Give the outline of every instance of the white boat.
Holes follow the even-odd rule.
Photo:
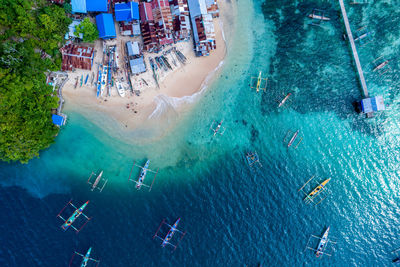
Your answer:
[[[101,84],[100,95],[103,96],[105,89],[107,85],[107,80],[108,66],[104,65],[103,68],[103,72],[101,78]]]
[[[310,13],[308,17],[314,19],[326,21],[328,21],[331,19],[322,15],[318,15],[314,13],[311,14]]]
[[[118,93],[121,97],[125,97],[125,89],[123,87],[121,82],[117,80],[116,81],[116,85]]]

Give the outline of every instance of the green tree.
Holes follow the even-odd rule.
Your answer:
[[[0,61],[0,160],[7,161],[20,161],[25,163],[30,159],[39,155],[39,151],[46,148],[53,142],[58,129],[51,121],[51,109],[57,107],[58,99],[54,94],[51,87],[45,83],[46,79],[44,72],[48,70],[59,70],[61,63],[61,57],[58,50],[63,41],[63,37],[71,21],[66,15],[64,9],[56,5],[51,5],[45,0],[0,0]],[[47,53],[52,57],[43,59],[41,55],[42,51]]]
[[[99,33],[95,24],[92,23],[88,17],[87,17],[76,27],[75,34],[78,35],[81,33],[83,34],[83,41],[86,42],[93,42],[99,38]]]

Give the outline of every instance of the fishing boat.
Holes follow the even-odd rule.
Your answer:
[[[101,85],[100,91],[100,95],[103,96],[104,93],[107,85],[107,81],[108,67],[109,66],[105,65],[104,64],[102,73],[101,77],[101,81],[100,85]]]
[[[99,175],[95,176],[97,175],[93,172],[91,174],[87,182],[89,184],[91,184],[91,191],[94,191],[94,189],[98,189],[101,193],[108,181],[109,180],[102,177],[103,175],[103,171],[101,171]],[[94,182],[90,181],[92,180],[92,176],[93,176],[97,178],[95,178]],[[102,181],[103,185],[101,186],[99,185],[100,181]]]
[[[92,72],[91,77],[91,83],[90,81],[91,85],[93,85],[94,77],[94,72]]]
[[[316,253],[316,257],[319,257],[324,252],[326,245],[328,241],[328,236],[330,228],[329,226],[324,233],[317,247]]]
[[[122,83],[118,80],[116,80],[116,85],[118,93],[121,97],[125,97],[125,89],[123,88]]]
[[[316,186],[315,187],[310,193],[308,193],[304,190],[303,190],[306,186],[315,176],[313,176],[297,191],[301,191],[303,192],[305,196],[304,200],[306,204],[314,203],[316,206],[320,203],[330,194],[329,190],[327,190],[326,186],[331,179],[332,178],[329,178],[325,180],[321,183]],[[318,200],[315,202],[313,201],[316,199]]]
[[[210,127],[210,131],[211,129],[214,133],[213,136],[216,136],[217,133],[221,135],[225,132],[225,128],[223,127],[222,126],[223,120],[220,121],[215,128],[213,127],[215,124],[215,122],[216,124],[215,119]],[[222,128],[222,132],[220,131]]]
[[[298,135],[299,131],[300,130],[297,130],[292,137],[288,143],[287,147],[290,147],[296,139]]]
[[[97,88],[97,95],[96,93],[97,98],[101,96],[101,87],[102,71],[102,64],[101,66],[100,64],[98,73]]]
[[[319,193],[322,188],[323,190],[326,185],[331,179],[332,178],[329,178],[327,179],[317,186],[311,193],[306,196],[304,200],[311,200]]]
[[[172,226],[166,223],[165,224],[165,219],[163,220],[153,237],[153,239],[157,237],[158,238],[162,240],[161,247],[163,247],[163,249],[166,245],[170,245],[175,248],[173,249],[175,250],[186,233],[186,231],[184,232],[181,231],[177,228],[180,221],[180,218],[177,219],[177,220]],[[164,224],[168,226],[170,228],[165,236],[166,237],[162,237],[158,236],[158,232],[159,232],[161,228]],[[181,235],[181,237],[176,245],[171,242],[171,240],[175,233],[180,233]]]
[[[86,76],[84,84],[86,85],[89,77],[89,74],[86,75],[88,76]]]
[[[81,76],[80,83],[80,87],[82,87],[83,81],[83,73]]]
[[[128,180],[136,183],[136,189],[140,190],[142,186],[145,186],[149,188],[149,191],[151,191],[153,185],[157,174],[158,173],[158,169],[155,171],[149,169],[150,160],[147,160],[144,166],[136,165],[135,162],[133,163],[132,167]],[[151,172],[155,174],[152,182],[150,186],[144,183],[145,177],[146,179],[147,172]],[[142,168],[139,176],[137,180],[131,179],[132,172],[134,167]]]
[[[82,261],[80,266],[83,267],[89,266],[88,265],[89,261],[92,261],[97,263],[96,265],[97,267],[100,262],[101,261],[91,258],[90,256],[92,248],[90,247],[84,256],[83,254],[82,254],[75,251],[70,261],[69,267],[72,264],[75,254],[80,256],[82,257]]]
[[[288,100],[291,95],[291,93],[288,93],[282,101],[280,102],[278,107],[280,107],[284,105],[287,100]]]
[[[86,207],[88,205],[89,201],[86,202],[79,208],[72,204],[71,200],[70,200],[59,213],[57,216],[58,217],[65,221],[64,222],[61,226],[61,228],[65,231],[70,227],[74,229],[77,232],[79,232],[86,224],[90,219],[90,218],[86,216],[83,212],[83,211]],[[70,205],[75,209],[71,216],[68,217],[68,219],[64,219],[61,214],[68,205]],[[82,215],[88,220],[80,227],[79,231],[75,226],[74,228],[73,224],[80,215]]]
[[[76,89],[78,84],[79,78],[80,77],[76,77],[76,83],[75,81],[74,89]]]
[[[374,72],[381,69],[389,63],[389,60],[387,60],[383,62],[376,66],[373,70]]]
[[[251,168],[254,164],[258,163],[261,168],[262,166],[261,162],[260,164],[259,156],[258,156],[257,152],[248,152],[246,155],[247,162]]]
[[[334,245],[336,244],[336,242],[329,239],[328,238],[330,227],[328,227],[325,231],[322,237],[311,235],[307,243],[306,248],[307,249],[314,251],[316,255],[316,257],[324,256],[322,255],[331,256],[331,254],[327,252],[328,243]],[[314,248],[309,246],[311,240],[319,240],[317,244],[317,249]]]
[[[309,13],[308,17],[314,19],[325,21],[330,21],[330,18],[326,17],[323,15],[319,15],[314,12],[310,14]]]
[[[263,78],[262,75],[262,71],[259,71],[259,73],[258,77],[251,77],[251,82],[250,80],[251,85],[249,86],[253,89],[256,89],[257,94],[260,90],[261,88],[264,91],[266,91],[267,84],[268,82],[268,78]],[[254,80],[257,80],[255,88],[253,85],[254,85]],[[262,81],[265,81],[264,86],[262,86]]]

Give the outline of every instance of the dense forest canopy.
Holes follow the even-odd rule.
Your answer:
[[[66,15],[63,8],[43,0],[0,0],[0,159],[4,161],[20,161],[25,163],[30,159],[39,155],[39,151],[49,146],[53,141],[59,129],[51,122],[51,109],[57,107],[58,97],[52,92],[52,87],[46,84],[45,70],[58,70],[62,61],[58,50],[63,41],[63,37],[71,21]],[[46,54],[51,57],[41,57]]]

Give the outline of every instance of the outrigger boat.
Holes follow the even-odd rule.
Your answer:
[[[262,71],[259,71],[259,73],[258,77],[251,77],[251,79],[250,84],[251,82],[250,88],[255,89],[256,89],[257,94],[260,90],[261,88],[264,91],[266,91],[267,84],[268,82],[268,78],[263,78],[262,75]],[[254,86],[253,86],[255,78],[257,80],[255,88]],[[264,86],[262,86],[262,81],[266,81],[265,82]]]
[[[177,219],[177,220],[172,226],[166,223],[165,224],[165,219],[162,221],[159,227],[153,237],[153,239],[157,237],[158,238],[162,240],[161,246],[164,248],[166,245],[170,245],[174,247],[174,251],[175,250],[184,236],[185,236],[186,232],[182,232],[179,230],[177,228],[180,221],[180,218]],[[169,231],[167,233],[164,238],[158,236],[158,232],[159,232],[161,228],[164,224],[168,226],[169,227]],[[181,237],[176,245],[170,242],[175,233],[180,233],[181,235]]]
[[[247,162],[251,168],[254,164],[258,163],[261,168],[262,166],[261,162],[260,164],[259,156],[258,156],[257,152],[248,152],[246,155]]]
[[[82,229],[91,218],[87,217],[83,212],[83,211],[86,207],[88,205],[89,201],[86,202],[79,208],[72,204],[71,199],[60,212],[57,216],[58,217],[65,221],[64,222],[61,226],[61,228],[65,231],[70,227],[74,229],[77,233]],[[75,210],[69,218],[65,220],[61,215],[64,210],[68,205],[71,205]],[[82,215],[86,218],[86,222],[78,229],[72,225],[80,215]]]
[[[328,227],[325,231],[322,237],[311,235],[307,243],[306,249],[309,249],[315,251],[316,257],[321,257],[324,255],[330,256],[332,255],[325,252],[329,243],[335,244],[337,243],[328,239],[328,238],[330,227]],[[313,238],[321,240],[318,242],[317,249],[315,249],[311,247],[308,246],[310,241]]]
[[[80,87],[82,87],[83,81],[83,73],[81,76],[80,83]]]
[[[97,84],[97,98],[101,96],[101,88],[102,72],[102,67],[103,69],[102,65],[99,65],[98,77]]]
[[[86,85],[89,77],[89,74],[86,75],[88,76],[86,76],[84,84]]]
[[[101,77],[101,82],[100,95],[103,96],[105,90],[107,85],[107,81],[108,67],[107,65],[103,65],[103,69]]]
[[[398,248],[396,249],[391,252],[394,256],[393,260],[392,258],[392,263],[400,264],[400,248]]]
[[[283,100],[279,102],[278,108],[284,105],[287,100],[288,100],[291,95],[291,93],[288,93],[283,99]]]
[[[116,85],[118,93],[121,97],[125,97],[125,89],[123,88],[122,83],[118,80],[116,80]]]
[[[211,129],[214,133],[213,136],[216,136],[217,133],[221,135],[223,135],[224,131],[225,132],[225,128],[223,127],[222,126],[223,120],[220,121],[217,125],[215,129],[213,127],[215,123],[215,119],[210,127],[210,131]],[[221,128],[223,131],[221,132],[220,133]]]
[[[309,193],[308,193],[302,189],[316,176],[312,176],[298,191],[298,192],[301,191],[305,194],[306,198],[305,196],[304,200],[307,205],[311,203],[313,203],[316,205],[317,205],[323,201],[330,193],[329,191],[324,191],[327,189],[326,186],[331,179],[332,178],[329,178],[325,180],[321,183],[319,184]],[[318,196],[320,200],[316,203],[314,203],[314,199],[317,198]],[[326,192],[326,194],[319,195],[324,192]]]
[[[149,187],[149,192],[150,192],[154,183],[156,176],[158,172],[158,168],[157,171],[153,171],[148,168],[149,166],[150,160],[147,160],[144,166],[136,165],[135,162],[133,163],[132,167],[128,180],[136,183],[136,187],[139,191],[143,185],[144,186]],[[133,169],[135,166],[141,168],[141,172],[137,180],[138,181],[131,179],[131,176]],[[146,177],[148,171],[149,172],[155,173],[153,180],[150,186],[143,183]]]
[[[326,13],[322,10],[317,9],[313,9],[312,13],[308,15],[309,18],[323,21],[330,21],[330,18],[324,16],[325,14]]]
[[[371,40],[371,38],[373,34],[373,32],[369,31],[365,28],[367,27],[362,27],[358,29],[357,30],[358,36],[354,39],[355,43],[356,41],[360,41],[363,45],[364,44],[368,43],[368,41],[369,40]],[[369,39],[368,40],[366,41],[364,41],[365,38]]]
[[[386,71],[381,71],[389,62],[389,60],[385,60],[382,62],[378,64],[376,63],[379,59],[383,58],[381,57],[383,56],[379,57],[373,61],[374,67],[373,72],[374,72],[378,71],[380,75],[382,75],[388,71],[389,71],[390,68],[385,70]]]
[[[91,174],[87,182],[87,183],[92,185],[91,187],[91,191],[94,191],[94,189],[98,189],[101,193],[108,181],[109,180],[102,177],[103,173],[103,171],[101,171],[99,175],[96,177],[96,175],[93,171]],[[96,179],[92,183],[91,181],[93,174]],[[101,186],[99,186],[99,182],[102,181],[103,181],[103,185]]]
[[[299,134],[299,130],[297,130],[292,136],[288,143],[287,142],[287,146],[288,148],[292,146],[297,138],[298,134]],[[289,130],[285,136],[283,141],[284,141],[285,144],[288,136],[288,135],[292,133],[293,132]],[[301,143],[303,138],[301,137],[300,139],[295,146],[295,149],[297,149],[298,145]]]
[[[70,261],[69,265],[70,267],[72,263],[75,255],[76,254],[82,257],[83,258],[80,266],[82,267],[86,267],[89,262],[90,261],[97,262],[96,267],[99,265],[100,261],[101,260],[98,260],[91,258],[90,257],[91,252],[92,248],[90,247],[84,256],[83,254],[82,254],[75,251]]]

